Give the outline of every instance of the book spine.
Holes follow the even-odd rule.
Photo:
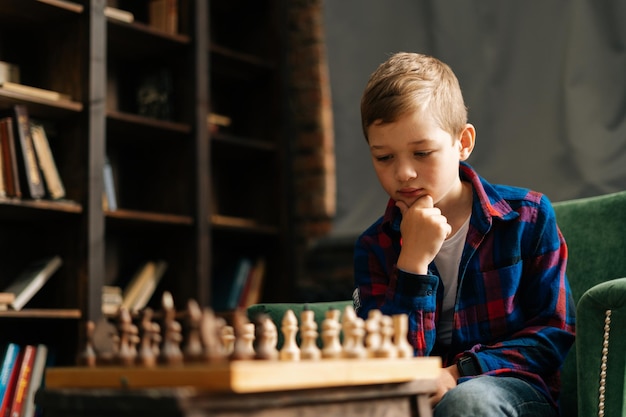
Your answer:
[[[15,298],[11,305],[12,309],[17,311],[21,310],[24,306],[62,265],[62,259],[57,254],[56,256],[44,258],[34,262],[27,267],[4,291],[15,293]]]
[[[20,146],[17,148],[24,164],[23,177],[29,191],[30,197],[34,199],[38,199],[43,197],[45,193],[43,184],[35,154],[30,128],[30,122],[27,108],[21,104],[14,105],[16,128]]]
[[[24,349],[24,353],[16,383],[15,390],[10,410],[9,417],[21,417],[21,413],[23,408],[26,395],[31,376],[36,354],[36,346],[32,345],[26,345]]]
[[[31,376],[31,380],[28,386],[27,392],[24,404],[22,416],[25,417],[34,417],[36,408],[35,403],[35,392],[42,386],[45,368],[48,355],[48,350],[46,345],[40,344],[36,348],[36,352]]]
[[[53,199],[59,199],[65,197],[65,189],[61,179],[52,153],[50,147],[48,139],[43,125],[31,123],[31,134],[37,159],[46,183],[49,195]]]
[[[7,387],[1,402],[0,405],[0,417],[8,417],[10,410],[20,369],[20,365],[22,361],[23,353],[23,349],[20,350],[13,366],[7,383]]]
[[[117,210],[117,199],[112,165],[109,159],[105,158],[103,169],[104,195],[107,203],[106,207],[109,211],[113,211]]]
[[[14,139],[13,132],[13,122],[11,117],[5,117],[0,120],[0,137],[2,150],[3,166],[7,197],[21,197],[21,190],[19,184],[17,166],[17,162]]]
[[[235,276],[233,277],[234,281],[231,292],[230,292],[227,305],[229,310],[233,310],[237,308],[238,302],[246,281],[250,273],[252,266],[252,261],[248,258],[242,258],[239,262],[236,272]]]
[[[0,370],[0,403],[1,403],[5,395],[11,374],[20,350],[18,345],[14,343],[10,343],[6,346],[2,363],[2,367]]]

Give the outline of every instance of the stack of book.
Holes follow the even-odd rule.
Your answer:
[[[56,200],[64,198],[66,194],[64,185],[59,173],[44,126],[32,120],[25,105],[18,104],[8,111],[0,112],[0,197],[26,198],[37,199],[48,198]]]

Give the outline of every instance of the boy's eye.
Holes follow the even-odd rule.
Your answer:
[[[390,155],[385,155],[381,156],[377,156],[375,157],[376,161],[383,162],[390,160],[393,157]]]
[[[414,152],[414,156],[421,158],[423,158],[428,156],[433,152],[429,151],[420,151],[418,152]]]

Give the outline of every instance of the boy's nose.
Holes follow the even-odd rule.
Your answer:
[[[411,180],[417,177],[417,173],[415,169],[412,164],[404,163],[398,163],[396,171],[396,176],[399,181],[404,182]]]

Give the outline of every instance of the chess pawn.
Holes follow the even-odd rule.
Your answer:
[[[183,355],[180,346],[182,339],[182,327],[179,322],[175,319],[176,314],[172,294],[165,290],[162,297],[162,305],[164,313],[164,328],[163,347],[161,353],[162,360],[165,364],[172,365],[181,365],[183,361]]]
[[[314,311],[306,309],[301,312],[301,322],[300,329],[302,342],[301,345],[301,358],[305,360],[319,360],[321,357],[321,351],[317,345],[318,332],[317,331],[317,324],[315,321]]]
[[[96,354],[93,341],[95,328],[95,322],[91,320],[86,322],[86,344],[84,350],[81,355],[80,359],[80,363],[85,366],[92,367],[96,367]]]
[[[256,334],[256,341],[257,345],[255,358],[263,360],[277,360],[279,355],[277,347],[278,332],[276,326],[272,320],[268,315],[263,314],[257,319]]]
[[[125,366],[130,366],[134,364],[137,354],[136,346],[138,342],[138,328],[132,323],[132,319],[129,310],[121,306],[118,313],[119,348],[117,354],[118,361]]]
[[[137,359],[139,364],[146,367],[152,367],[156,365],[157,355],[155,352],[153,344],[154,342],[154,330],[155,332],[154,324],[152,320],[153,314],[153,310],[149,307],[144,309],[141,324],[142,332],[139,350]]]
[[[279,352],[280,360],[289,361],[300,361],[300,349],[297,344],[296,337],[298,330],[298,324],[297,319],[293,310],[287,310],[284,316],[283,316],[281,329],[284,337],[284,342],[282,347]]]
[[[336,309],[329,309],[325,314],[325,318],[322,323],[322,341],[323,339],[322,358],[327,359],[340,358],[342,354],[342,346],[340,342],[340,337],[341,327],[339,320],[340,311]]]
[[[187,316],[188,334],[184,352],[185,359],[191,361],[198,361],[202,358],[203,350],[200,335],[200,328],[202,316],[202,312],[196,300],[190,299],[187,305]]]
[[[235,339],[235,335],[234,328],[229,325],[224,325],[221,329],[220,339],[221,338],[223,352],[223,356],[228,357],[233,353],[234,349]]]
[[[341,325],[343,333],[343,338],[342,349],[344,353],[353,349],[354,339],[350,336],[353,334],[353,330],[354,322],[356,318],[356,314],[354,309],[352,305],[347,305],[344,310],[343,317],[342,315]]]
[[[365,346],[368,353],[368,356],[373,357],[375,352],[379,347],[382,340],[381,333],[381,320],[382,314],[380,310],[376,309],[373,309],[369,311],[367,319],[365,321],[365,329],[366,333],[365,340]]]
[[[393,342],[393,337],[394,331],[393,324],[393,320],[390,316],[384,315],[381,318],[381,334],[382,338],[381,343],[379,347],[375,352],[375,357],[386,358],[393,358],[397,357],[396,347]]]
[[[393,337],[396,348],[397,353],[397,357],[402,358],[409,358],[414,356],[414,349],[408,341],[408,314],[397,314],[392,316],[393,321],[394,335]]]
[[[361,318],[357,317],[353,306],[349,305],[345,307],[342,321],[343,339],[343,357],[350,358],[362,358],[366,357],[366,352],[363,341],[365,335],[364,322]]]
[[[253,323],[250,323],[245,314],[242,310],[236,310],[234,318],[234,336],[235,334],[234,348],[231,357],[234,360],[245,360],[254,358],[255,354],[253,345],[255,337],[255,327]]]

